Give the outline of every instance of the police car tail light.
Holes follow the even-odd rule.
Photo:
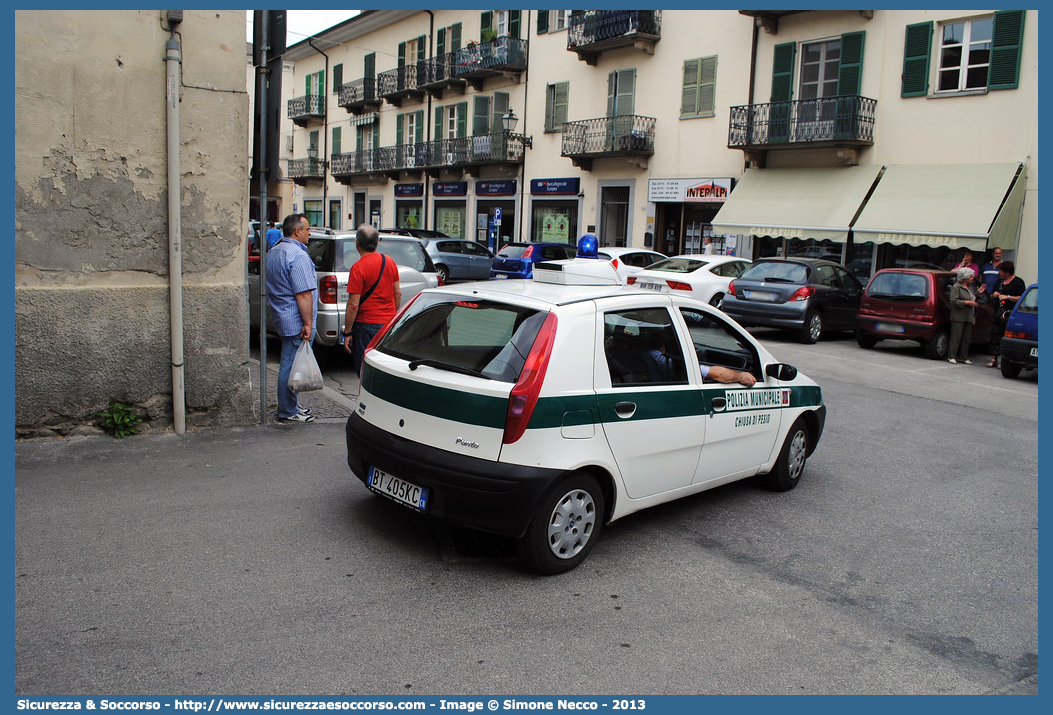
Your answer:
[[[681,282],[679,281],[667,280],[667,285],[673,290],[691,291],[692,287],[687,283]]]
[[[793,293],[789,300],[792,301],[802,301],[806,300],[813,295],[815,291],[813,287],[809,286],[803,286]]]
[[[550,359],[556,331],[557,321],[555,314],[549,313],[541,327],[528,354],[519,378],[510,395],[503,437],[503,444],[512,444],[522,437],[530,420],[541,390]]]
[[[336,276],[329,275],[323,277],[319,282],[319,298],[320,302],[328,304],[337,304],[338,282]]]
[[[370,341],[364,350],[363,355],[373,349],[375,346],[408,309],[419,296],[419,292],[418,295],[403,305],[391,320],[382,328],[374,336]]]

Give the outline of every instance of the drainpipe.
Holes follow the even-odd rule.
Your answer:
[[[329,133],[328,116],[328,86],[321,87],[323,106],[323,149],[322,160],[323,174],[322,178],[323,184],[323,212],[322,223],[323,227],[328,227],[329,221],[328,192],[328,169],[329,165],[328,150],[328,137]],[[330,81],[329,62],[329,56],[314,44],[314,36],[307,39],[309,45],[325,58],[325,67],[324,78],[326,84]]]
[[[421,227],[428,228],[430,188],[430,177],[427,170],[423,170],[423,177],[424,183],[422,201],[422,220]],[[432,105],[433,97],[429,91],[428,96],[427,111],[425,124],[426,142],[429,146],[432,140],[432,130],[433,122],[432,115],[433,109]],[[434,13],[430,10],[424,10],[429,16],[428,56],[434,59],[433,37],[434,33]],[[397,210],[396,212],[396,226],[397,224]],[[465,222],[467,225],[467,216]]]
[[[181,204],[179,110],[179,80],[181,53],[179,42],[173,34],[166,44],[167,149],[168,159],[167,187],[168,193],[170,312],[173,424],[176,434],[185,434],[185,399],[181,248]]]

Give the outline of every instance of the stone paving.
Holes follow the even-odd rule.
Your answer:
[[[351,398],[329,387],[325,387],[321,390],[300,393],[299,399],[301,406],[311,409],[318,422],[345,422],[354,409],[354,403]],[[277,422],[277,365],[268,365],[266,418],[268,424],[279,424],[290,427],[308,427],[311,425],[297,425]],[[255,400],[254,413],[259,416],[259,360],[250,360],[252,388]]]

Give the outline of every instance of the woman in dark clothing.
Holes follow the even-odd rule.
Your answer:
[[[968,359],[973,325],[975,321],[975,310],[977,302],[971,286],[975,273],[971,267],[959,267],[956,272],[957,281],[951,288],[949,297],[950,301],[950,315],[951,325],[947,355],[948,362],[954,364],[961,363],[969,365],[973,363]]]
[[[995,349],[995,355],[986,366],[990,368],[998,367],[999,361],[999,350],[1000,342],[1009,314],[1023,293],[1026,287],[1022,279],[1015,275],[1015,264],[1009,259],[998,264],[999,279],[992,293],[992,298],[995,310],[993,325],[992,345]]]

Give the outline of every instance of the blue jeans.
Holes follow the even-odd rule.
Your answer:
[[[298,414],[299,406],[297,395],[288,388],[288,381],[295,355],[302,342],[299,335],[281,337],[282,347],[277,386],[278,407],[277,414],[278,418],[290,418]]]
[[[365,350],[372,338],[383,328],[385,324],[371,324],[356,322],[352,326],[351,332],[353,365],[359,377],[361,377],[362,365]]]

